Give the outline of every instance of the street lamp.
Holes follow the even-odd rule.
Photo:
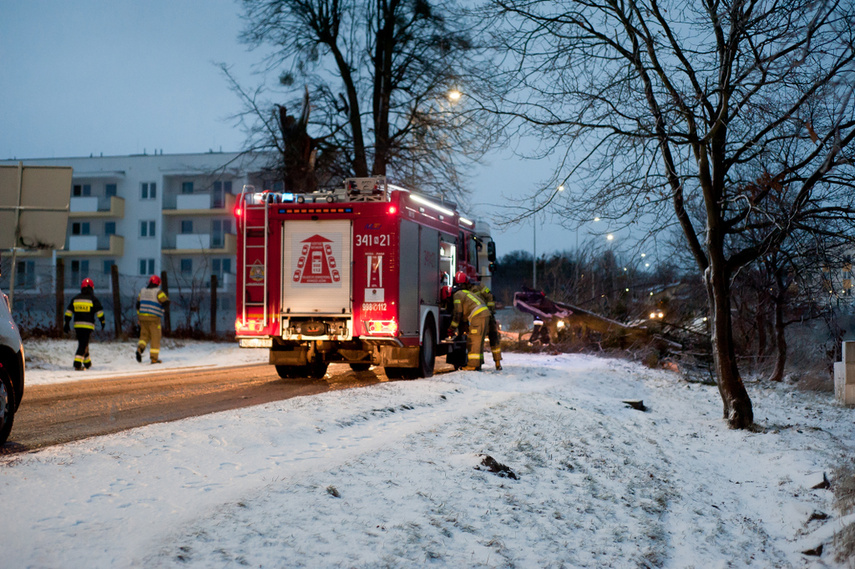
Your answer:
[[[532,217],[533,223],[533,261],[532,268],[533,274],[532,289],[536,290],[537,286],[536,275],[536,261],[537,257],[536,252],[536,219],[537,207],[536,200],[535,198],[533,213]]]

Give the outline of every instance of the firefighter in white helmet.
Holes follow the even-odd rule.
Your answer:
[[[467,340],[467,348],[468,356],[467,365],[461,369],[480,371],[483,361],[484,342],[490,314],[489,309],[479,295],[468,290],[469,280],[466,274],[460,270],[455,277],[455,285],[459,288],[453,294],[453,311],[449,334],[455,334],[459,325],[464,321],[468,321],[469,325]]]
[[[495,315],[495,300],[490,288],[479,282],[470,286],[469,290],[474,293],[480,296],[488,308],[490,313],[487,330],[487,336],[490,342],[491,351],[496,370],[502,370],[501,359],[500,338],[498,324]]]

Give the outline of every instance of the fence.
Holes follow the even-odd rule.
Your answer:
[[[114,264],[110,268],[110,273],[86,274],[70,272],[68,266],[58,259],[56,266],[26,267],[17,273],[12,307],[15,320],[24,336],[58,336],[61,332],[63,315],[72,297],[80,291],[79,285],[83,278],[92,278],[95,283],[95,294],[104,307],[106,327],[103,333],[97,325],[96,336],[121,338],[134,337],[137,332],[136,302],[139,292],[147,283],[149,276],[120,274]],[[204,279],[176,277],[164,271],[161,275],[163,288],[170,298],[170,303],[163,321],[164,336],[204,338],[215,337],[223,339],[233,337],[235,313],[235,292],[230,282],[226,281],[226,287],[219,288],[222,280],[216,273]],[[11,260],[4,256],[1,265],[0,289],[8,293],[10,289]]]

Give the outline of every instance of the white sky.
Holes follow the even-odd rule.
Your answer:
[[[0,0],[0,159],[134,154],[162,149],[165,154],[240,150],[245,136],[228,118],[242,108],[239,99],[230,90],[216,63],[227,63],[244,85],[255,85],[259,78],[252,75],[252,66],[262,58],[262,52],[250,52],[236,39],[243,26],[235,0],[150,0],[143,2],[124,0]],[[479,210],[466,213],[492,223],[500,256],[514,250],[533,251],[532,222],[499,230],[494,222],[497,211],[506,212],[508,204],[527,204],[534,185],[550,176],[549,164],[517,159],[509,151],[497,151],[474,175],[472,203]],[[537,254],[576,248],[576,232],[553,225],[552,220],[541,217],[537,230]]]

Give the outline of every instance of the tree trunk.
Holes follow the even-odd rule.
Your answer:
[[[705,277],[712,320],[712,347],[718,388],[723,402],[723,416],[731,428],[743,429],[753,425],[753,412],[751,402],[739,373],[734,349],[728,277],[725,271],[716,266],[712,261]]]
[[[786,301],[786,287],[780,270],[775,272],[776,287],[776,293],[773,299],[775,306],[775,337],[776,357],[775,368],[769,380],[779,382],[783,380],[787,356],[787,346],[785,330],[786,326],[784,319],[784,308]]]
[[[761,282],[759,286],[758,299],[756,310],[755,322],[757,338],[757,355],[759,359],[766,355],[767,341],[767,336],[766,334],[768,325],[767,320],[767,309],[768,305],[767,300],[768,296],[765,291]]]

